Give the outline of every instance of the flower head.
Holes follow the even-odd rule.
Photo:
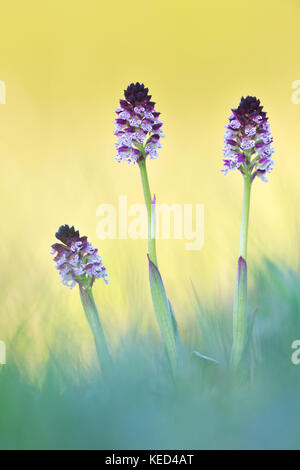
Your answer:
[[[225,136],[225,145],[223,150],[224,160],[224,167],[222,171],[225,175],[230,170],[239,169],[243,175],[251,175],[251,182],[257,174],[263,181],[267,181],[266,174],[272,170],[273,161],[272,156],[274,149],[270,147],[273,141],[271,135],[267,116],[257,98],[249,96],[245,98],[243,96],[237,109],[232,109],[232,113],[229,117],[229,122],[226,127]]]
[[[118,140],[116,144],[117,150],[117,154],[116,158],[118,162],[125,160],[129,163],[135,163],[149,155],[151,159],[159,157],[157,151],[161,146],[160,139],[163,136],[161,128],[163,123],[158,119],[160,114],[155,109],[155,103],[151,101],[151,97],[148,93],[149,89],[144,87],[144,84],[136,83],[131,83],[124,92],[125,99],[120,99],[120,105],[116,111],[115,130],[114,134],[117,136]]]
[[[56,255],[54,259],[56,266],[60,273],[62,279],[62,283],[72,289],[77,283],[85,287],[91,287],[96,279],[103,278],[104,282],[108,284],[108,275],[106,269],[103,265],[101,257],[98,254],[98,250],[93,247],[88,241],[86,236],[80,238],[79,231],[75,231],[73,226],[64,225],[60,227],[58,231],[55,235],[58,240],[62,242],[53,244],[51,253]]]

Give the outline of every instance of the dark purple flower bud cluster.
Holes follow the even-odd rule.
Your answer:
[[[116,158],[118,162],[125,161],[135,164],[139,159],[149,155],[151,159],[159,157],[157,151],[161,146],[160,139],[163,135],[161,128],[163,123],[159,120],[160,113],[155,110],[155,103],[151,101],[151,97],[148,93],[149,90],[139,83],[132,84],[124,91],[125,99],[120,99],[120,105],[116,111],[117,115],[115,122],[115,130],[114,134],[117,136],[118,140],[116,144],[117,150],[117,154]]]
[[[236,109],[232,109],[232,113],[229,117],[229,122],[226,127],[225,138],[225,146],[223,150],[224,160],[224,167],[222,171],[225,175],[230,170],[239,169],[243,175],[251,175],[252,182],[256,175],[260,177],[263,181],[267,181],[266,174],[270,172],[274,163],[272,159],[272,155],[275,151],[271,147],[273,140],[271,135],[267,116],[257,98],[248,96],[247,98],[242,97],[239,107]]]
[[[108,275],[106,269],[103,265],[101,257],[98,254],[98,250],[93,247],[88,241],[86,236],[80,238],[79,231],[75,231],[73,226],[64,225],[60,227],[58,231],[54,236],[63,243],[56,243],[52,245],[52,250],[51,254],[56,254],[54,260],[56,263],[56,267],[59,271],[62,279],[62,283],[72,289],[78,283],[85,287],[91,287],[95,279],[103,278],[106,284],[108,284]]]

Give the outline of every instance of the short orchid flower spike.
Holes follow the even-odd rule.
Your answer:
[[[71,289],[78,285],[79,289],[81,302],[87,319],[93,335],[99,362],[102,371],[105,375],[112,367],[112,359],[106,341],[97,306],[93,296],[92,287],[96,279],[103,279],[106,284],[108,284],[108,275],[97,249],[92,246],[88,241],[86,236],[81,237],[78,231],[75,230],[74,226],[62,225],[54,236],[62,243],[56,243],[52,245],[52,254],[56,255],[54,259],[57,269],[61,275],[62,283]]]
[[[56,263],[56,267],[61,275],[62,283],[71,289],[78,283],[85,287],[91,287],[96,279],[102,278],[105,283],[109,283],[107,279],[108,275],[97,249],[92,246],[88,241],[86,236],[80,237],[79,231],[75,231],[74,226],[62,225],[54,236],[62,243],[56,243],[52,245],[52,254],[56,254],[54,260]]]

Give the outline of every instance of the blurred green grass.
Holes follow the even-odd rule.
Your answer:
[[[22,362],[15,352],[24,346],[24,330],[12,337],[8,345],[8,364],[2,367],[0,374],[0,449],[230,449],[298,449],[300,445],[300,404],[299,400],[300,368],[291,363],[291,343],[300,337],[300,292],[299,272],[267,260],[256,271],[249,298],[251,307],[258,307],[248,359],[239,375],[233,378],[228,372],[227,363],[231,346],[231,303],[225,304],[215,299],[215,308],[202,305],[196,286],[191,304],[192,313],[183,329],[186,365],[181,377],[174,384],[169,376],[157,331],[146,332],[133,324],[114,349],[116,365],[110,376],[104,381],[100,376],[92,344],[91,349],[92,358],[89,364],[82,360],[81,349],[68,348],[69,338],[63,333],[57,332],[45,360],[34,362],[39,374],[31,374],[31,368],[22,369]],[[219,366],[193,355],[195,349],[218,360]],[[135,311],[137,319],[141,311]]]

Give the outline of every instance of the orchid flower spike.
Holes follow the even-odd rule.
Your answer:
[[[232,113],[229,117],[229,122],[226,127],[223,153],[224,157],[224,167],[222,171],[225,175],[231,170],[238,170],[245,176],[250,175],[252,182],[256,176],[260,177],[263,181],[268,181],[266,175],[271,172],[273,163],[272,157],[274,150],[271,146],[273,139],[270,132],[268,119],[258,99],[254,97],[249,96],[245,98],[243,96],[237,109],[232,109]]]
[[[124,161],[134,164],[149,155],[151,159],[157,158],[158,154],[157,150],[161,147],[160,140],[163,135],[161,128],[163,123],[159,120],[160,113],[155,110],[155,103],[151,101],[151,97],[148,93],[149,89],[144,87],[144,84],[136,83],[131,83],[124,92],[124,99],[120,99],[120,105],[116,111],[117,117],[115,121],[115,130],[114,134],[117,136],[118,140],[116,144],[117,152],[116,160],[119,162]]]
[[[54,259],[57,268],[62,278],[62,283],[71,289],[78,283],[84,287],[92,287],[95,280],[102,278],[107,285],[108,283],[108,275],[97,249],[92,246],[88,241],[86,236],[80,237],[79,231],[75,231],[74,226],[62,225],[54,236],[62,243],[57,243],[53,244],[51,253],[56,255]]]

